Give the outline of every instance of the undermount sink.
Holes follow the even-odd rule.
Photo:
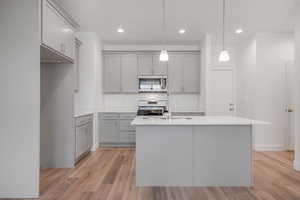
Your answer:
[[[190,120],[193,118],[189,117],[169,117],[171,118],[165,117],[158,117],[160,118],[154,117],[144,117],[142,118],[146,120],[149,119],[156,119],[167,120],[171,119],[169,120]]]
[[[159,119],[167,120],[168,119],[175,120],[179,119],[177,120],[183,120],[181,119],[186,120],[190,120],[193,118],[189,117],[172,117],[168,118],[166,117],[162,117]]]

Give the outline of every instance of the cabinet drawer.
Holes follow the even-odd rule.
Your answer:
[[[84,124],[88,123],[92,121],[90,116],[80,116],[82,117],[77,117],[75,121],[76,126],[80,126]]]
[[[120,115],[120,119],[128,119],[132,120],[136,117],[136,113],[121,113]]]
[[[119,114],[115,113],[100,113],[100,119],[119,119]]]
[[[121,131],[120,134],[120,142],[125,143],[134,143],[135,141],[135,133],[133,132]]]
[[[131,125],[132,120],[120,120],[120,130],[123,131],[133,131],[133,132],[135,131],[135,127]]]

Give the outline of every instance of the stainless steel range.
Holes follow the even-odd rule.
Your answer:
[[[155,100],[145,99],[139,101],[137,115],[141,116],[161,116],[168,112],[168,100],[161,99]]]

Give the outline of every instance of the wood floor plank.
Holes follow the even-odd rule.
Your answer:
[[[104,200],[300,200],[300,172],[293,170],[293,152],[253,152],[254,168],[254,183],[253,187],[169,187],[136,187],[135,162],[135,152],[134,148],[102,148],[89,155],[78,163],[74,169],[41,169],[40,188],[41,200]]]

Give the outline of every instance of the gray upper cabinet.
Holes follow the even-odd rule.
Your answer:
[[[169,89],[171,93],[179,93],[183,92],[183,78],[182,73],[183,75],[182,60],[182,55],[178,53],[173,53],[169,54],[169,63],[168,61],[169,69],[169,77],[168,75],[169,83]]]
[[[199,53],[194,53],[190,52],[192,53],[170,53],[170,58],[168,63],[169,67],[168,68],[169,88],[172,94],[173,93],[199,93],[200,91],[200,58]]]
[[[80,47],[82,44],[82,42],[76,38],[75,43],[75,51],[74,68],[74,90],[75,92],[79,92],[80,82]]]
[[[138,55],[138,67],[139,75],[142,76],[152,75],[153,73],[153,55],[151,53],[145,54],[147,53]]]
[[[105,52],[104,57],[104,93],[137,93],[138,83],[138,76],[168,76],[168,88],[171,93],[180,94],[198,94],[200,91],[200,52],[169,52],[169,62],[159,62],[159,52]]]
[[[103,76],[104,84],[104,92],[109,93],[119,93],[121,90],[121,58],[120,54],[105,54],[104,57],[104,78]]]
[[[57,54],[62,55],[70,59],[74,59],[74,50],[75,46],[74,44],[75,38],[74,34],[75,30],[74,28],[62,14],[59,9],[55,7],[54,3],[50,3],[51,1],[44,0],[42,10],[42,45],[53,51]]]
[[[136,93],[137,91],[137,82],[138,64],[137,55],[135,54],[122,54],[121,59],[121,92],[126,93]]]
[[[184,92],[189,93],[195,93],[199,92],[200,84],[200,78],[199,80],[200,74],[200,60],[198,55],[196,54],[194,54],[190,53],[192,54],[187,54],[183,56],[183,86]]]
[[[153,55],[153,75],[167,75],[168,73],[168,62],[161,62],[159,59],[159,53],[157,53]]]
[[[138,59],[139,75],[141,76],[158,75],[156,76],[163,75],[167,75],[167,62],[160,62],[159,59],[159,53],[149,52],[151,53],[146,53],[140,54],[138,55]]]

